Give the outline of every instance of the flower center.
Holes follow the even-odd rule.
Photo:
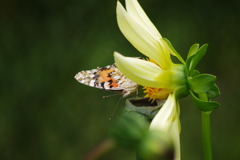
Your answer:
[[[171,94],[172,90],[164,88],[156,88],[148,87],[144,87],[142,88],[146,91],[143,92],[147,94],[143,97],[149,97],[152,102],[153,102],[157,99],[161,99],[162,100],[167,99],[167,98],[170,92]]]

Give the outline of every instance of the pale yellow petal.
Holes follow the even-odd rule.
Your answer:
[[[178,119],[178,131],[180,135],[181,131],[181,124],[179,119],[180,113],[180,106],[178,100],[176,104],[177,104],[177,106],[176,110],[178,114],[177,113]],[[175,95],[175,94],[174,93],[174,95]]]
[[[154,25],[150,20],[144,11],[139,4],[137,0],[126,0],[126,8],[129,15],[141,26],[156,40],[158,40],[162,37],[159,32]]]
[[[153,78],[162,71],[160,67],[153,63],[148,61],[142,60],[137,58],[125,57],[120,54],[116,52],[114,52],[114,57],[117,67],[123,74],[125,76],[136,83],[140,85],[145,86],[157,88],[161,88],[161,84]]]
[[[150,125],[150,129],[160,129],[160,130],[168,132],[170,127],[171,127],[172,122],[174,117],[174,115],[176,112],[176,100],[173,94],[169,94],[169,95],[166,102],[165,103],[162,107],[158,112],[152,121]]]
[[[118,25],[120,29],[123,34],[134,47],[140,52],[156,62],[157,63],[159,64],[161,60],[161,54],[163,51],[162,47],[161,47],[159,42],[154,39],[150,34],[131,17],[129,15],[123,7],[120,2],[117,2],[117,19]]]
[[[173,141],[175,150],[175,155],[174,160],[180,160],[180,141],[179,134],[180,134],[179,130],[180,126],[179,115],[179,107],[175,97],[174,94],[169,94],[169,96],[167,100],[160,110],[159,110],[157,114],[152,121],[150,125],[150,129],[158,129],[162,131],[164,131],[169,134],[169,135]]]
[[[170,68],[173,63],[171,59],[170,53],[167,47],[161,44],[164,44],[160,42],[162,42],[161,39],[163,38],[160,38],[159,42],[159,46],[161,46],[161,51],[163,52],[159,52],[161,58],[159,63],[162,69],[166,70],[170,69]]]
[[[174,160],[179,160],[181,159],[180,146],[180,138],[179,125],[180,121],[178,116],[173,122],[171,125],[171,126],[168,133],[172,140],[173,141],[175,154]]]

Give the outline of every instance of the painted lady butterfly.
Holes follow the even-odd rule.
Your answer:
[[[114,63],[113,65],[109,65],[105,67],[99,68],[101,67],[98,67],[95,69],[83,71],[80,72],[75,75],[75,79],[79,82],[86,85],[97,88],[120,93],[123,95],[123,98],[126,97],[137,90],[138,86],[137,84],[133,82],[129,79],[124,76],[118,69]]]

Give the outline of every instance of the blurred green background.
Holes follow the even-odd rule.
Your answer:
[[[108,129],[114,122],[107,119],[113,111],[119,97],[103,99],[102,96],[112,94],[108,92],[80,84],[73,78],[76,73],[80,71],[108,65],[114,63],[113,56],[113,51],[117,51],[127,56],[142,56],[123,36],[117,27],[115,11],[117,0],[44,0],[40,1],[22,0],[0,0],[0,57],[1,79],[0,112],[0,160],[75,160],[80,159],[92,148],[108,136]],[[193,43],[209,43],[209,50],[197,68],[203,73],[209,73],[217,76],[217,83],[223,93],[215,100],[221,103],[221,107],[211,114],[213,155],[214,159],[220,160],[240,158],[240,131],[239,122],[240,118],[239,95],[239,62],[240,57],[239,40],[240,16],[239,1],[227,1],[207,0],[197,1],[190,0],[182,1],[174,0],[170,1],[156,0],[138,0],[145,11],[164,37],[168,38],[172,43],[177,51],[184,57]],[[202,160],[203,156],[201,140],[201,114],[193,105],[189,97],[180,101],[182,130],[181,136],[182,160]],[[100,159],[105,160],[131,160],[135,158],[135,152],[118,148]],[[116,118],[124,109],[124,101],[122,101],[115,116]]]

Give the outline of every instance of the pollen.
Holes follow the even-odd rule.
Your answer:
[[[142,88],[146,91],[143,92],[147,94],[143,97],[149,97],[152,102],[153,102],[157,99],[163,100],[167,99],[167,98],[170,92],[171,94],[172,90],[164,88],[156,88],[148,87],[144,87]]]

